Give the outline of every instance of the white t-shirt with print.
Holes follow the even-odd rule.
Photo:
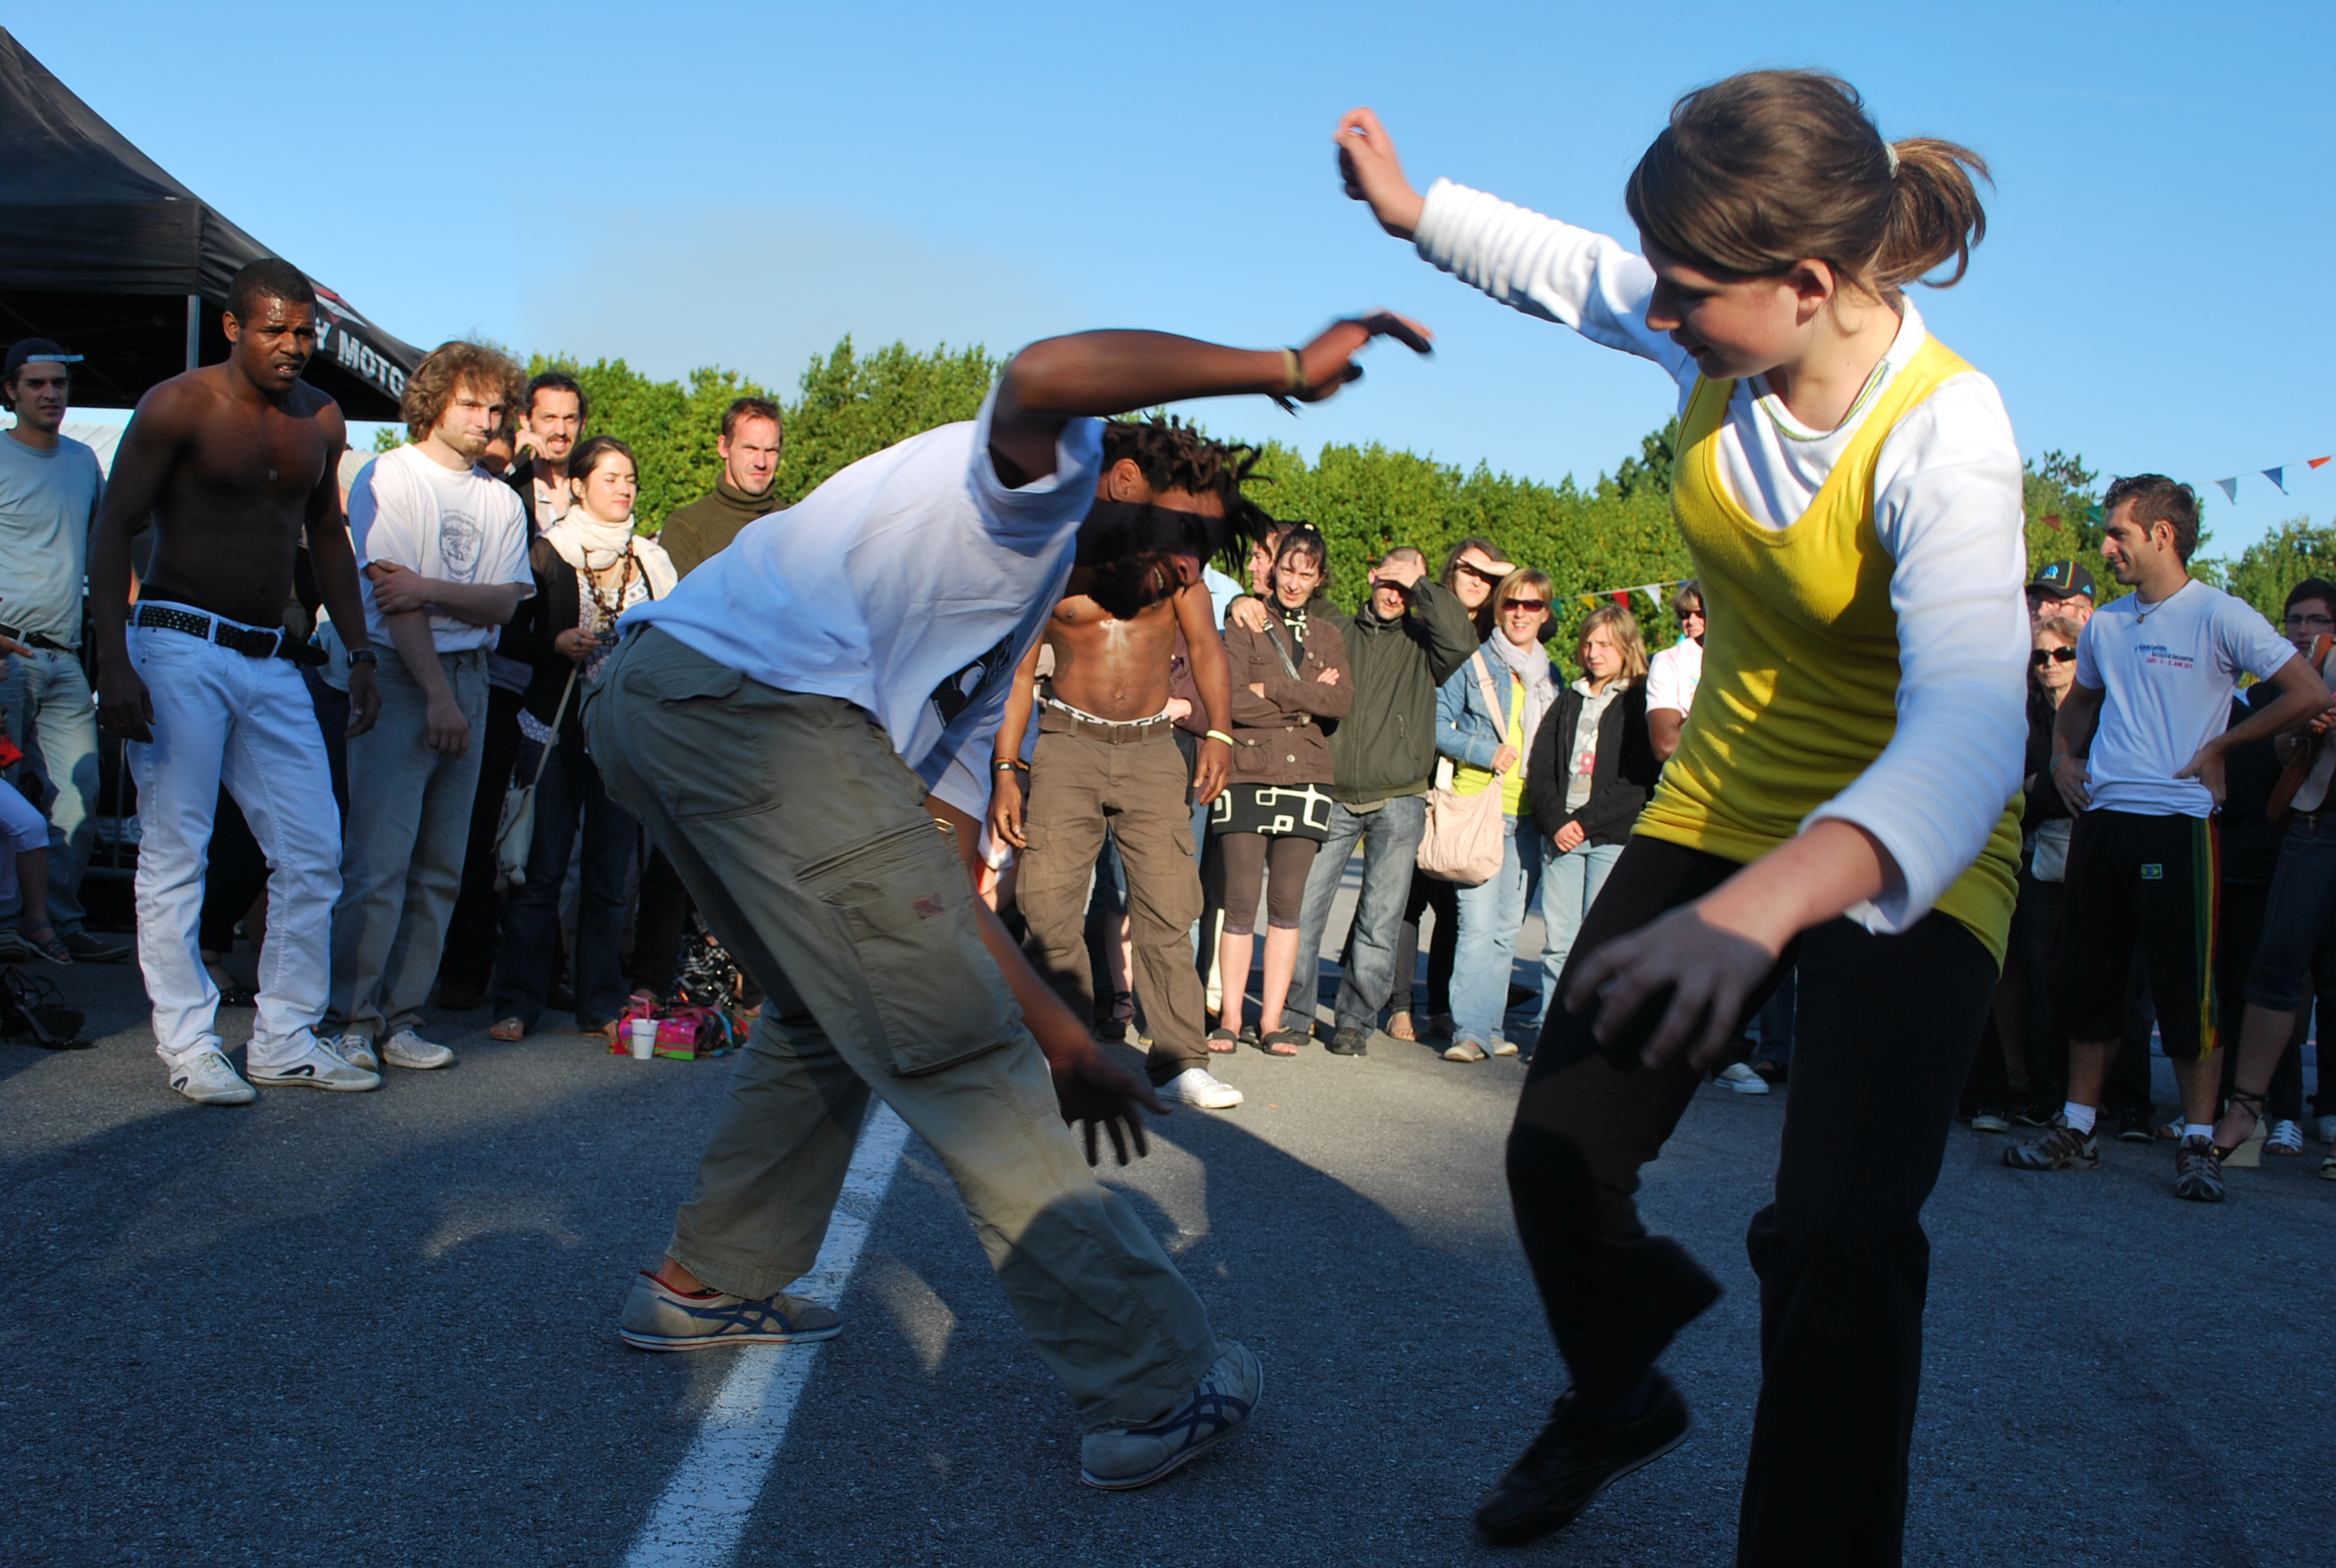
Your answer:
[[[533,584],[527,560],[529,524],[519,498],[507,484],[476,465],[466,471],[449,470],[408,443],[366,463],[351,488],[347,512],[359,573],[375,560],[389,562],[433,579],[467,585]],[[449,654],[489,647],[501,629],[433,613],[430,621],[436,651]],[[370,581],[360,577],[368,636],[377,649],[394,647]]]
[[[1060,433],[1054,473],[1017,491],[1000,482],[988,451],[994,392],[974,421],[940,426],[861,460],[834,475],[797,505],[749,522],[728,548],[682,579],[670,595],[626,613],[623,628],[651,623],[706,656],[777,689],[841,697],[877,716],[901,758],[931,787],[960,754],[982,771],[1014,668],[1038,637],[1071,572],[1078,529],[1094,502],[1103,454],[1100,420],[1073,419]]]
[[[2227,729],[2233,696],[2244,673],[2268,679],[2296,653],[2260,613],[2242,600],[2194,579],[2154,606],[2144,606],[2137,592],[2103,605],[2087,622],[2078,643],[2077,683],[2107,693],[2088,758],[2087,788],[2094,807],[2148,815],[2210,816],[2214,809],[2211,794],[2198,780],[2175,778],[2204,745]]]
[[[1658,651],[1650,658],[1647,676],[1647,704],[1649,710],[1673,709],[1684,716],[1689,713],[1699,681],[1704,648],[1702,643],[1684,638],[1676,644]]]

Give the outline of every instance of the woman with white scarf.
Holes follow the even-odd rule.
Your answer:
[[[1515,1053],[1517,1047],[1500,1035],[1518,931],[1541,874],[1540,833],[1525,795],[1526,748],[1559,693],[1538,635],[1550,615],[1552,585],[1545,573],[1523,568],[1504,578],[1492,597],[1494,628],[1478,652],[1446,681],[1438,695],[1437,750],[1455,764],[1453,790],[1465,795],[1497,787],[1503,794],[1504,855],[1502,869],[1485,882],[1458,889],[1458,946],[1451,989],[1454,1031],[1445,1059],[1466,1063]]]
[[[638,485],[634,454],[621,441],[600,434],[578,444],[569,463],[576,503],[533,543],[529,559],[538,590],[503,636],[502,650],[532,664],[534,673],[523,700],[521,778],[528,777],[542,755],[526,878],[508,907],[491,989],[497,1021],[488,1032],[498,1040],[517,1040],[535,1027],[547,1004],[559,931],[559,901],[579,823],[582,827],[581,894],[570,969],[578,1027],[612,1038],[627,998],[618,952],[626,915],[627,880],[638,844],[638,821],[609,799],[584,744],[579,717],[583,696],[615,647],[615,621],[628,608],[670,592],[677,575],[661,546],[634,533],[632,510]]]

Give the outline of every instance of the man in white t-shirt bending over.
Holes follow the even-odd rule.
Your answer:
[[[2303,725],[2330,703],[2322,679],[2252,606],[2189,577],[2185,564],[2199,538],[2196,499],[2187,485],[2146,473],[2114,481],[2107,493],[2103,554],[2117,581],[2136,590],[2096,610],[2079,638],[2075,684],[2058,712],[2051,778],[2077,818],[2069,847],[2055,989],[2056,1028],[2069,1038],[2068,1100],[2056,1125],[2005,1154],[2006,1164],[2022,1170],[2096,1169],[2095,1122],[2106,1070],[2120,1042],[2127,984],[2136,942],[2144,954],[2165,1051],[2172,1062],[2185,1112],[2174,1192],[2186,1200],[2222,1202],[2224,1188],[2212,1132],[2221,1089],[2213,986],[2219,862],[2212,814],[2224,800],[2224,757],[2235,746]],[[2245,723],[2226,730],[2234,694],[2243,673],[2273,683],[2279,696]]]
[[[816,1258],[872,1090],[900,1114],[947,1164],[1036,1352],[1064,1385],[1085,1428],[1081,1480],[1111,1490],[1146,1485],[1240,1427],[1260,1388],[1257,1358],[1215,1335],[1199,1301],[1140,1219],[1089,1173],[1066,1120],[1084,1122],[1092,1161],[1097,1124],[1144,1150],[1140,1109],[1165,1110],[1142,1079],[1109,1057],[977,898],[948,832],[976,833],[975,819],[933,797],[936,783],[960,761],[986,770],[1011,677],[1066,593],[1085,593],[1122,619],[1192,585],[1242,521],[1098,498],[1103,416],[1184,398],[1248,393],[1316,400],[1358,374],[1350,356],[1381,331],[1426,347],[1413,327],[1385,316],[1336,324],[1302,350],[1241,351],[1149,332],[1093,332],[1037,343],[1013,358],[975,421],[930,431],[844,469],[792,510],[754,521],[667,596],[625,615],[623,642],[585,706],[586,733],[611,797],[641,817],[725,945],[768,993],[664,1260],[636,1280],[621,1337],[647,1350],[827,1338],[839,1329],[833,1310],[784,1294]]]
[[[1676,751],[1699,682],[1705,630],[1705,608],[1698,582],[1691,579],[1678,586],[1671,605],[1681,633],[1678,641],[1650,657],[1647,675],[1647,709],[1650,735],[1658,761],[1667,761]]]
[[[437,347],[407,381],[400,408],[413,440],[369,463],[351,489],[348,525],[362,578],[367,638],[379,654],[380,721],[370,734],[348,743],[349,805],[332,938],[332,979],[323,1032],[335,1053],[361,1068],[433,1069],[453,1061],[452,1050],[422,1037],[416,1027],[438,970],[447,921],[459,891],[488,712],[488,655],[500,628],[534,590],[526,552],[530,532],[520,497],[477,463],[516,397],[522,373],[501,353],[459,340]]]

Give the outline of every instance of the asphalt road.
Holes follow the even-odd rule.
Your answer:
[[[483,1011],[446,1021],[461,1064],[355,1096],[277,1089],[248,1109],[196,1107],[167,1090],[130,969],[78,969],[63,983],[102,1036],[95,1050],[61,1057],[0,1044],[0,1154],[9,1220],[0,1237],[0,1560],[11,1563],[618,1563],[672,1478],[732,1353],[643,1356],[613,1333],[631,1270],[655,1259],[722,1093],[725,1063],[632,1063],[564,1031],[507,1046],[485,1041]],[[1240,1057],[1223,1070],[1250,1097],[1233,1113],[1182,1112],[1162,1125],[1153,1158],[1114,1180],[1181,1260],[1222,1330],[1260,1352],[1270,1386],[1253,1430],[1157,1488],[1119,1496],[1080,1488],[1071,1411],[1021,1340],[938,1162],[911,1138],[842,1305],[848,1330],[822,1349],[735,1557],[747,1564],[1447,1563],[1486,1557],[1466,1529],[1473,1502],[1535,1428],[1559,1376],[1508,1219],[1498,1152],[1521,1069],[1511,1060],[1463,1067],[1384,1039],[1367,1059]],[[2319,1155],[2236,1173],[2224,1208],[2176,1203],[2165,1151],[2110,1144],[2099,1174],[2020,1176],[1997,1164],[2002,1139],[1958,1132],[1928,1218],[1935,1252],[1908,1559],[1920,1563],[2268,1563],[2318,1560],[2336,1533],[2328,1456],[2336,1398],[2336,1185],[2314,1179]],[[1726,1563],[1757,1371],[1754,1289],[1740,1236],[1764,1193],[1786,1102],[1706,1088],[1648,1181],[1644,1207],[1729,1287],[1667,1361],[1697,1412],[1692,1443],[1612,1491],[1564,1535],[1512,1556],[1562,1563]]]

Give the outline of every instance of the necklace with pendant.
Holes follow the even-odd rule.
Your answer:
[[[2142,624],[2153,614],[2161,609],[2188,586],[2191,579],[2185,579],[2185,583],[2154,605],[2141,603],[2136,594],[2136,625]]]

